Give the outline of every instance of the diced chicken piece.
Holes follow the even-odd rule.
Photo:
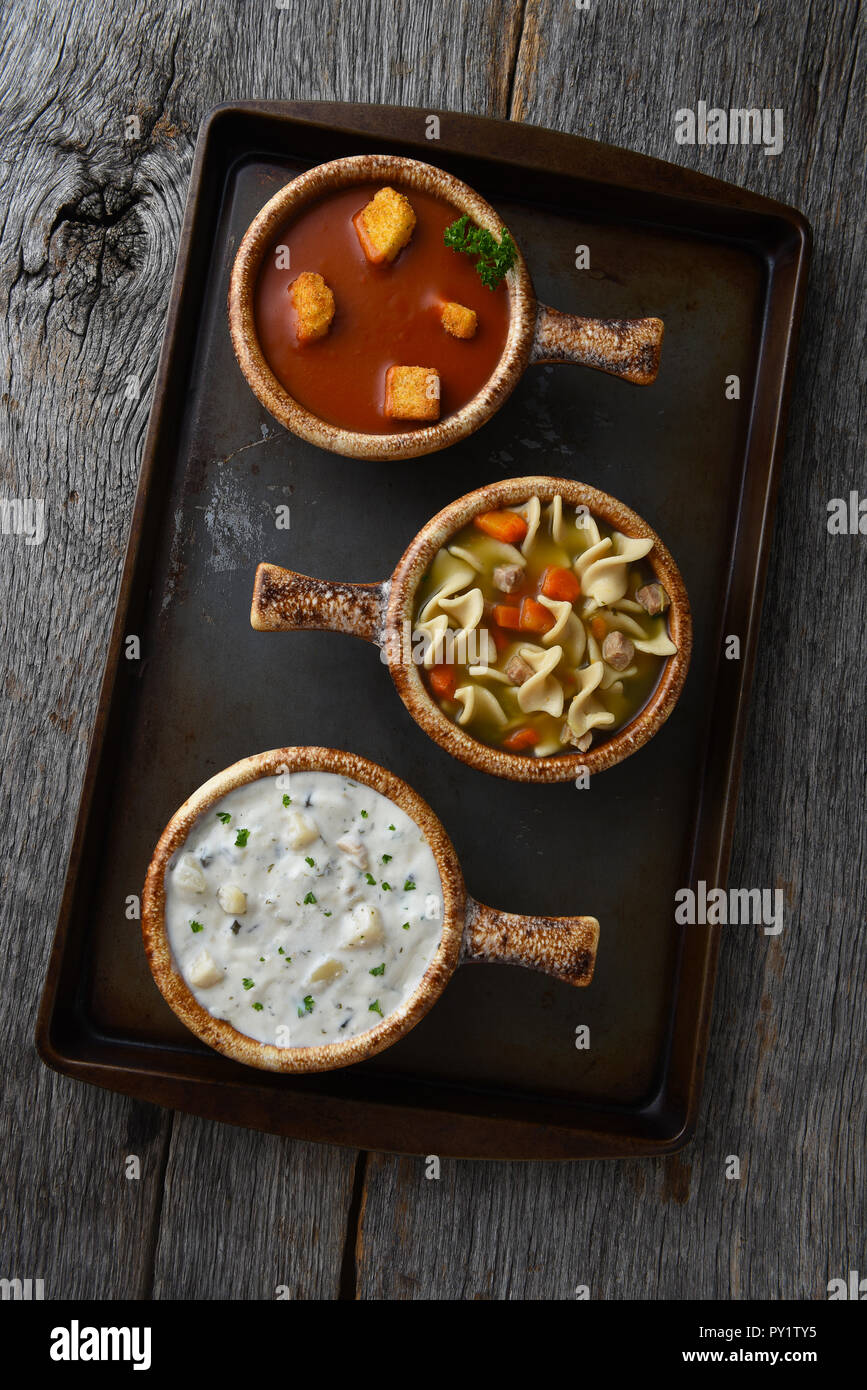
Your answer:
[[[589,730],[579,737],[576,736],[567,721],[563,726],[561,733],[561,742],[565,744],[570,743],[574,744],[580,752],[587,751],[591,745],[593,737],[592,732]]]
[[[384,940],[383,923],[376,907],[365,903],[360,903],[353,908],[349,921],[348,932],[342,943],[343,947],[351,949],[383,944]]]
[[[304,343],[324,337],[328,332],[335,313],[335,301],[333,293],[322,276],[315,272],[303,272],[290,284],[289,291],[296,314],[296,331],[299,342]]]
[[[534,674],[532,667],[520,656],[516,654],[510,659],[505,668],[505,674],[513,685],[520,686]]]
[[[440,379],[437,369],[429,367],[396,365],[389,368],[386,375],[385,414],[389,419],[438,420],[440,411]]]
[[[189,982],[194,986],[200,988],[209,988],[220,982],[223,978],[223,971],[204,948],[191,963],[189,970]]]
[[[635,599],[650,615],[656,615],[665,611],[670,603],[669,596],[661,584],[657,583],[652,583],[645,586],[636,592]]]
[[[502,565],[494,567],[493,576],[493,582],[496,588],[505,593],[512,593],[520,587],[524,579],[524,569],[518,565]]]
[[[337,848],[362,870],[367,870],[369,861],[367,849],[357,837],[347,834],[335,843]]]
[[[217,898],[220,906],[224,912],[233,916],[243,915],[247,909],[247,901],[246,894],[235,884],[223,884],[218,891]]]
[[[446,331],[451,335],[460,339],[470,339],[475,335],[477,328],[477,315],[473,310],[453,301],[449,301],[444,304],[441,316],[441,321]]]
[[[309,978],[311,984],[326,982],[330,982],[337,978],[344,973],[344,966],[340,962],[332,957],[321,964],[317,969],[313,971]]]
[[[312,843],[319,837],[319,831],[314,821],[302,812],[291,812],[287,818],[286,837],[290,847],[297,850],[303,848]]]
[[[174,871],[174,884],[186,892],[200,894],[206,892],[206,880],[196,859],[190,854],[185,854],[180,860]]]
[[[378,191],[372,200],[352,219],[365,255],[369,261],[375,264],[394,261],[399,252],[410,241],[416,222],[416,217],[408,197],[387,186]]]
[[[623,671],[629,666],[635,656],[635,649],[632,641],[621,632],[617,630],[607,633],[602,646],[602,657],[615,671]]]

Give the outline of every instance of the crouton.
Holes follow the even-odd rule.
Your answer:
[[[315,272],[303,272],[290,284],[289,291],[297,317],[296,331],[299,342],[304,343],[324,337],[328,332],[335,313],[335,301],[333,293],[321,275]]]
[[[385,415],[393,419],[424,420],[438,420],[440,411],[440,380],[438,371],[434,368],[418,366],[400,366],[389,367],[386,377]]]
[[[378,191],[372,200],[352,219],[365,255],[370,262],[376,264],[394,261],[399,252],[410,241],[416,222],[416,217],[410,202],[404,195],[387,186]]]
[[[473,310],[453,301],[444,303],[441,316],[442,325],[449,334],[460,339],[470,339],[475,335],[477,327],[477,315]]]

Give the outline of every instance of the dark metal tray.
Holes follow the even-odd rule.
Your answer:
[[[674,926],[674,891],[693,882],[725,883],[788,390],[809,256],[810,228],[793,209],[659,161],[541,129],[441,112],[441,140],[427,141],[425,111],[330,104],[244,103],[219,107],[204,123],[198,143],[130,539],[56,937],[36,1033],[41,1058],[65,1074],[171,1107],[287,1135],[395,1151],[506,1158],[560,1158],[666,1153],[686,1143],[696,1120],[710,1016],[719,929]],[[127,896],[139,893],[153,844],[173,810],[209,775],[246,754],[304,742],[348,748],[393,768],[429,801],[453,837],[472,893],[513,911],[597,914],[603,926],[595,981],[581,992],[516,967],[476,966],[459,971],[439,1003],[408,1037],[376,1059],[344,1071],[293,1077],[251,1071],[201,1046],[166,1007],[148,973],[137,922],[124,915]],[[583,789],[505,783],[462,766],[432,744],[403,708],[375,649],[333,633],[263,637],[248,626],[253,568],[264,558],[310,574],[364,581],[384,579],[421,524],[454,497],[498,477],[527,473],[575,477],[611,492],[645,517],[675,553],[692,600],[697,645],[677,711],[651,744]],[[443,453],[396,466],[346,460],[301,443],[264,415],[233,360],[226,320],[227,277],[238,241],[258,208],[285,180],[316,162],[367,151],[391,151],[438,163],[479,189],[522,242],[541,301],[597,316],[661,315],[667,331],[658,383],[642,390],[585,369],[530,368],[506,405],[479,434]],[[741,660],[723,659],[724,634],[741,637]],[[125,660],[125,635],[141,637],[141,661]],[[275,529],[274,507],[290,504],[291,530]],[[573,268],[578,244],[590,245],[590,271]],[[575,1048],[577,1025],[590,1025],[590,1050]],[[727,400],[725,381],[739,376],[741,399]]]

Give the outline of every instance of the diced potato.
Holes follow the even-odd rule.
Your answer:
[[[453,301],[449,301],[444,304],[441,316],[442,325],[449,334],[460,339],[470,339],[475,335],[477,328],[477,316],[474,310]]]
[[[367,870],[369,862],[367,849],[358,838],[348,834],[336,842],[337,848],[362,870]]]
[[[189,982],[197,988],[211,988],[223,979],[223,972],[207,951],[203,949],[192,962],[189,968]]]
[[[384,937],[382,919],[376,907],[365,903],[360,903],[353,908],[349,921],[347,934],[342,943],[345,948],[352,949],[384,944]]]
[[[287,818],[287,830],[286,837],[291,848],[296,849],[301,849],[312,843],[319,837],[319,831],[314,821],[302,812],[291,812]]]
[[[299,342],[304,343],[324,337],[328,332],[335,313],[335,301],[333,293],[322,276],[315,272],[303,272],[290,285],[289,291],[296,313],[296,331]]]
[[[217,896],[219,904],[223,911],[234,916],[243,915],[247,909],[247,901],[246,894],[235,884],[223,884],[218,891]]]
[[[190,854],[185,854],[180,860],[174,871],[174,884],[186,892],[200,894],[206,892],[206,881],[198,861]]]
[[[437,369],[430,367],[396,365],[389,368],[386,375],[386,388],[385,411],[386,416],[393,419],[422,420],[438,420],[440,412],[440,379]]]
[[[315,983],[330,982],[337,978],[344,973],[344,967],[341,962],[333,958],[329,958],[313,971],[309,978],[311,984]]]
[[[411,238],[416,222],[416,217],[409,199],[404,195],[387,186],[378,191],[372,200],[352,219],[363,250],[368,260],[373,263],[392,262]]]

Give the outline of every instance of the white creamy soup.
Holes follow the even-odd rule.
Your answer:
[[[304,1047],[336,1042],[369,1030],[405,1002],[415,990],[437,950],[443,926],[443,893],[434,855],[418,826],[403,810],[375,790],[334,773],[301,771],[259,779],[233,790],[198,817],[186,841],[169,862],[165,877],[167,934],[175,962],[195,998],[206,1011],[254,1039],[279,1046]]]

